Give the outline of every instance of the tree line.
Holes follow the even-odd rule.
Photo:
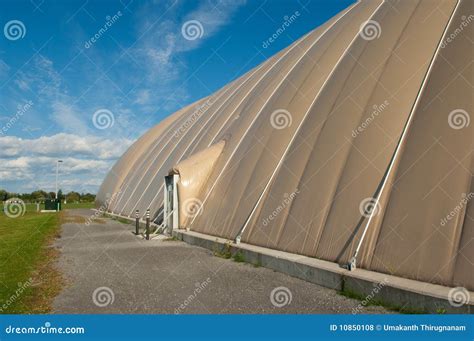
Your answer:
[[[0,189],[0,201],[5,201],[12,198],[18,198],[26,202],[42,202],[47,199],[56,199],[56,192],[48,192],[41,190],[34,191],[30,193],[19,193],[9,192],[3,189]],[[73,191],[63,194],[60,189],[58,192],[58,197],[62,201],[66,200],[66,201],[71,203],[78,202],[95,202],[95,195],[90,193],[81,193]]]

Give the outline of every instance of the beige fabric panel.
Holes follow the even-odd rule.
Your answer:
[[[285,62],[285,69],[272,78],[272,87],[265,86],[263,91],[256,91],[254,96],[257,97],[252,106],[244,109],[257,114],[250,123],[248,118],[234,128],[230,127],[228,132],[229,140],[205,192],[203,214],[195,219],[191,228],[195,230],[234,239],[248,215],[260,192],[253,192],[251,180],[253,184],[262,182],[272,172],[282,153],[292,136],[292,132],[298,125],[315,95],[314,91],[320,87],[349,42],[357,33],[361,24],[377,6],[374,2],[365,2],[356,6],[337,22],[334,26],[330,26],[324,36],[317,36],[304,49],[300,49]],[[287,128],[279,130],[272,127],[271,120],[272,113],[279,108],[292,111],[292,124]],[[258,160],[266,147],[272,152],[263,162]],[[243,190],[253,194],[253,199],[247,198]],[[295,97],[297,90],[303,86],[303,90],[298,94],[302,97]],[[317,68],[320,61],[324,67]],[[255,168],[258,161],[258,170]],[[264,141],[271,138],[270,142]]]
[[[467,26],[454,40],[441,50],[431,73],[409,132],[381,227],[370,268],[382,272],[388,272],[401,276],[424,281],[448,285],[453,284],[453,278],[460,245],[468,245],[473,232],[462,230],[469,226],[470,219],[466,219],[466,207],[462,204],[464,196],[470,192],[472,179],[472,154],[474,143],[474,124],[460,129],[453,129],[449,123],[449,114],[456,110],[462,109],[469,113],[474,113],[472,81],[473,77],[472,53],[466,53],[467,40],[471,40],[474,35],[473,27]],[[461,16],[472,12],[472,2],[463,1],[453,19],[448,34],[453,33],[463,20]],[[473,272],[472,263],[461,261],[457,265],[457,273]],[[474,290],[474,283],[467,281],[464,273],[464,283],[468,289]],[[451,219],[443,221],[451,212],[455,212]]]
[[[199,194],[203,186],[207,181],[216,161],[220,155],[226,142],[222,141],[214,145],[195,154],[188,159],[182,161],[171,170],[170,174],[179,174],[179,179],[177,186],[179,202],[179,227],[185,227],[186,221],[198,213],[201,207],[199,198]]]

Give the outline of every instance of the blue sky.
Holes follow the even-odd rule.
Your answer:
[[[27,192],[38,189],[54,190],[55,159],[62,158],[64,162],[61,166],[61,187],[63,191],[96,192],[108,170],[134,140],[165,117],[180,108],[210,94],[274,54],[351,4],[353,0],[218,0],[198,1],[164,0],[140,1],[135,0],[97,1],[0,0],[0,24],[3,29],[0,36],[0,188],[18,192]],[[300,14],[273,43],[264,44],[288,18],[296,13]],[[193,24],[197,31],[195,37],[183,32],[183,26],[191,29]]]

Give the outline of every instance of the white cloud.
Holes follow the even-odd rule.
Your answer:
[[[190,41],[181,37],[179,48],[180,51],[185,51],[197,48],[202,41],[212,36],[223,26],[228,23],[233,14],[243,5],[247,2],[244,0],[219,0],[217,1],[205,1],[201,3],[197,9],[188,14],[182,24],[187,21],[192,20],[197,20],[202,24],[204,32],[203,33],[203,38]]]
[[[86,134],[88,130],[88,126],[84,121],[81,114],[75,106],[59,101],[52,101],[51,106],[53,111],[52,112],[51,117],[55,123],[59,125],[65,131],[71,132],[73,131],[82,134]]]
[[[69,155],[74,156],[82,156],[105,160],[118,158],[133,141],[123,138],[111,139],[107,139],[91,136],[82,136],[71,134],[61,133],[51,136],[45,136],[35,139],[24,139],[13,136],[0,137],[0,157],[17,157],[25,155],[35,155],[65,157]]]
[[[207,0],[202,3],[195,9],[182,18],[177,15],[179,4],[175,1],[166,5],[166,9],[158,13],[158,17],[150,15],[153,9],[145,5],[139,14],[140,24],[138,31],[140,38],[132,54],[135,60],[140,62],[146,70],[147,81],[142,86],[147,88],[136,92],[135,102],[139,103],[145,99],[143,95],[152,87],[155,99],[159,99],[160,105],[166,106],[166,101],[174,101],[182,105],[189,96],[181,84],[173,84],[181,77],[186,66],[180,58],[181,53],[196,49],[207,39],[215,35],[222,27],[230,22],[232,16],[241,6],[245,4],[247,0],[219,0],[215,1]],[[184,38],[181,31],[182,25],[188,20],[197,20],[202,24],[204,31],[202,38],[190,41]],[[167,91],[156,90],[155,85]],[[162,18],[161,16],[166,10],[166,15]]]
[[[92,136],[80,136],[72,134],[61,133],[56,135],[34,139],[24,139],[12,136],[0,137],[0,188],[4,187],[10,190],[21,191],[29,191],[40,189],[50,191],[54,190],[56,160],[60,159],[64,161],[60,166],[60,186],[65,192],[70,190],[96,192],[103,179],[116,160],[121,156],[133,141],[124,138],[110,139],[104,139]]]
[[[150,100],[150,93],[151,91],[147,89],[143,89],[139,91],[138,90],[136,98],[135,103],[142,105],[148,104]]]

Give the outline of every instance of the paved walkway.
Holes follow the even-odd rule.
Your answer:
[[[147,241],[137,238],[132,232],[134,226],[102,218],[88,225],[84,223],[95,212],[83,209],[67,211],[70,223],[63,224],[61,236],[55,244],[62,250],[58,266],[66,278],[67,283],[60,295],[56,297],[53,306],[56,313],[196,313],[350,313],[360,305],[359,301],[344,297],[331,290],[267,269],[213,256],[212,252],[183,242],[158,240]],[[368,307],[361,309],[362,313],[389,313],[382,307]]]

